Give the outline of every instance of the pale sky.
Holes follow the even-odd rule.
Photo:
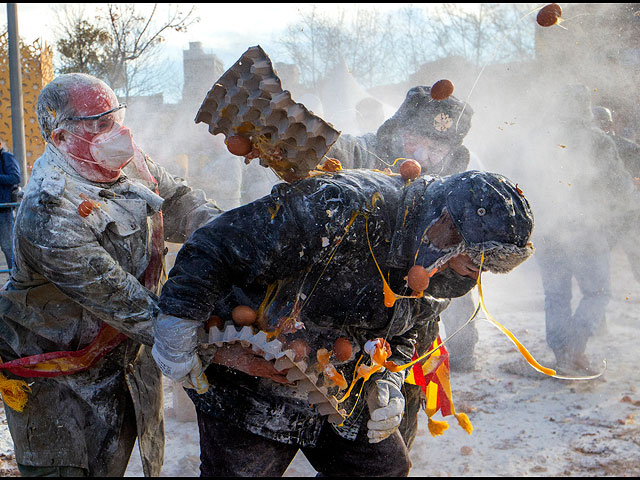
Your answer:
[[[274,61],[287,61],[276,42],[287,25],[298,20],[298,11],[308,9],[315,5],[320,13],[337,13],[341,7],[348,14],[360,8],[374,8],[382,12],[400,8],[409,4],[403,3],[320,3],[316,4],[306,3],[297,4],[283,3],[219,3],[209,4],[201,3],[196,5],[196,14],[201,20],[190,26],[185,34],[171,31],[165,34],[164,55],[167,61],[176,65],[175,72],[181,77],[175,80],[182,84],[182,51],[188,48],[189,42],[200,41],[206,53],[214,53],[223,63],[225,68],[230,67],[250,46],[261,45]],[[18,28],[20,36],[29,43],[40,37],[50,45],[55,45],[56,10],[66,4],[26,3],[18,3]],[[88,19],[107,4],[83,4],[75,3],[74,8],[82,7]],[[156,18],[160,21],[166,17],[170,4],[160,4]],[[0,7],[0,31],[6,24],[6,3]],[[136,4],[139,11],[146,13],[151,11],[153,4],[149,3]],[[186,12],[193,4],[181,4],[182,11]],[[462,4],[469,8],[477,8],[477,4]],[[434,4],[413,4],[430,8]]]
[[[287,24],[297,20],[299,9],[307,9],[314,5],[321,12],[336,12],[340,7],[348,11],[355,11],[358,7],[365,8],[373,7],[381,11],[396,9],[408,4],[379,3],[373,4],[337,3],[301,4],[281,3],[221,3],[207,4],[196,4],[196,13],[200,18],[199,22],[189,27],[187,33],[170,32],[165,35],[167,49],[180,51],[187,48],[190,41],[201,41],[205,49],[214,53],[224,62],[225,66],[230,66],[251,45],[273,43]],[[19,34],[29,42],[41,37],[51,45],[55,40],[54,30],[56,25],[56,7],[66,4],[18,3]],[[98,8],[107,4],[70,4],[76,6],[83,6],[88,18]],[[170,4],[160,4],[156,16],[160,20],[166,16]],[[149,12],[154,4],[148,3],[136,4],[140,11]],[[0,10],[0,24],[6,24],[6,3]],[[188,11],[192,4],[181,4],[182,11]]]

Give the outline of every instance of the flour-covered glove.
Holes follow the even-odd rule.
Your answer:
[[[395,384],[387,380],[380,379],[370,386],[367,393],[367,401],[371,419],[367,422],[369,443],[377,443],[383,440],[395,432],[398,428],[401,422],[404,411],[405,401],[402,393]]]
[[[153,323],[154,343],[151,354],[164,375],[175,381],[182,382],[185,388],[194,388],[200,395],[208,390],[209,385],[203,370],[202,363],[196,352],[198,343],[197,338],[197,330],[200,325],[199,322],[160,313]]]

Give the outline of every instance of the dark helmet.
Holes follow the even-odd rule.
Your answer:
[[[591,109],[596,123],[602,130],[608,131],[612,129],[613,125],[613,120],[611,111],[607,108],[602,106],[596,106]]]
[[[467,103],[458,99],[453,95],[444,100],[433,100],[430,94],[432,88],[428,86],[416,86],[409,90],[404,101],[392,118],[383,124],[382,128],[388,123],[387,130],[390,126],[397,132],[398,130],[436,139],[455,145],[460,145],[470,129],[473,110]]]
[[[533,230],[534,222],[529,203],[522,193],[510,180],[499,174],[476,171],[469,171],[441,178],[425,176],[408,185],[403,204],[417,206],[398,213],[403,217],[397,220],[407,235],[394,238],[392,266],[407,267],[407,259],[430,270],[439,267],[458,254],[467,254],[479,266],[484,252],[483,269],[498,273],[506,273],[527,259],[533,252],[533,247],[529,241]],[[444,247],[438,246],[429,237],[429,228],[447,216],[455,229],[455,242]]]

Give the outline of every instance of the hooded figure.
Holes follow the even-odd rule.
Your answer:
[[[438,316],[452,297],[466,294],[475,284],[483,251],[485,269],[505,273],[529,257],[533,250],[529,240],[534,224],[529,204],[510,181],[496,173],[468,172],[443,178],[423,176],[406,185],[400,176],[362,170],[347,171],[326,173],[289,184],[278,184],[267,197],[226,213],[196,231],[181,250],[160,298],[161,314],[154,323],[154,357],[165,374],[205,393],[187,390],[196,407],[200,430],[202,474],[206,476],[244,475],[282,475],[300,448],[317,471],[325,475],[407,475],[410,464],[407,449],[397,430],[403,415],[404,399],[401,391],[406,371],[379,371],[365,384],[362,396],[352,395],[341,406],[352,413],[340,427],[331,424],[310,406],[304,395],[295,394],[273,364],[236,344],[219,348],[203,375],[204,364],[196,353],[198,332],[213,314],[227,320],[236,306],[244,305],[261,312],[260,325],[272,330],[284,318],[295,317],[299,327],[277,338],[286,344],[302,338],[308,346],[307,356],[312,362],[320,348],[331,349],[337,337],[347,337],[355,354],[334,364],[350,382],[357,358],[369,340],[386,337],[391,349],[391,360],[401,365],[411,360],[418,331],[428,330],[429,342],[436,338]],[[382,276],[396,295],[412,296],[405,276],[414,264],[435,271],[422,298],[399,298],[392,307],[386,307]]]
[[[422,165],[422,172],[443,176],[464,171],[469,163],[469,151],[462,145],[464,138],[470,129],[473,110],[470,105],[458,99],[453,95],[442,101],[433,100],[430,94],[431,86],[415,86],[408,91],[405,99],[395,114],[378,128],[377,132],[357,137],[346,135],[340,136],[327,155],[338,159],[344,168],[374,168],[379,169],[390,168],[396,172],[400,165],[391,166],[397,158],[411,158],[416,160]]]
[[[9,282],[0,293],[0,371],[11,379],[27,381],[31,389],[23,410],[4,407],[21,475],[120,476],[124,473],[137,436],[144,473],[148,476],[158,476],[162,464],[164,439],[161,375],[149,353],[152,342],[151,321],[158,311],[158,287],[163,268],[164,240],[182,243],[195,228],[221,212],[201,191],[195,191],[154,163],[133,142],[130,131],[123,125],[125,107],[103,81],[85,74],[68,74],[57,77],[41,91],[36,110],[46,147],[42,156],[36,161],[16,218],[14,234],[14,263]]]

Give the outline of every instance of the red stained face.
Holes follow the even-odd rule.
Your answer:
[[[75,86],[70,89],[70,99],[76,116],[87,116],[96,115],[110,110],[118,106],[118,100],[112,90],[107,87],[98,84],[90,85],[83,84]],[[77,131],[78,135],[90,141],[96,135],[83,131]],[[85,142],[79,142],[83,144],[88,153],[88,144]]]
[[[120,173],[105,169],[96,164],[79,161],[76,158],[85,159],[92,159],[90,148],[90,142],[98,135],[77,127],[73,132],[78,138],[65,132],[62,138],[65,144],[66,151],[77,160],[72,163],[77,172],[91,180],[101,182],[108,182],[117,179]],[[112,90],[105,86],[97,84],[91,85],[83,84],[71,87],[69,92],[71,104],[74,110],[74,116],[87,116],[99,114],[110,110],[118,106],[118,100]]]

